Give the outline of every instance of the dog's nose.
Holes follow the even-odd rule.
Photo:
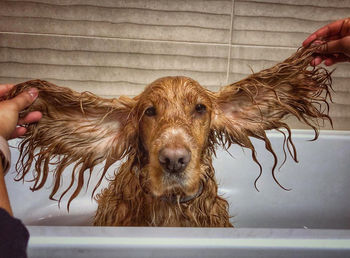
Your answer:
[[[179,173],[183,171],[185,169],[189,162],[191,158],[191,152],[190,152],[184,148],[163,148],[159,153],[159,161],[162,166],[167,172],[172,173]]]

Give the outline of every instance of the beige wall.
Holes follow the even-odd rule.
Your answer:
[[[141,92],[144,86],[160,77],[170,75],[184,75],[192,77],[212,90],[242,78],[249,74],[251,68],[255,71],[271,66],[287,57],[296,50],[310,33],[329,22],[350,15],[350,0],[264,0],[246,1],[194,0],[133,0],[127,1],[101,0],[40,0],[4,1],[0,0],[0,83],[15,83],[35,78],[45,79],[60,85],[68,86],[78,91],[90,91],[102,96],[115,97],[121,95],[136,95]],[[337,65],[334,75],[334,103],[330,108],[336,129],[350,130],[350,64]],[[293,122],[295,128],[303,127]]]

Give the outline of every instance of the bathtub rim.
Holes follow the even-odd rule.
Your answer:
[[[283,254],[287,257],[294,257],[296,250],[311,255],[306,257],[321,257],[325,254],[335,257],[342,257],[346,254],[350,254],[350,230],[306,229],[283,229],[261,228],[172,228],[150,227],[101,227],[29,226],[30,237],[28,250],[30,254],[36,254],[45,253],[51,250],[60,251],[74,255],[80,250],[84,250],[84,254],[94,255],[99,254],[106,258],[111,253],[119,253],[132,257],[141,255],[147,257],[151,254],[157,257],[165,250],[176,250],[176,257],[192,257],[194,253],[206,251],[206,255],[214,255],[220,257],[226,257],[233,252],[244,254],[252,252],[259,252],[259,257],[275,257],[276,253]],[[174,253],[168,256],[173,257]]]

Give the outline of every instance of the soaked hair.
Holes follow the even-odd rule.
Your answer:
[[[291,137],[291,132],[290,128],[283,118],[287,116],[293,116],[314,130],[315,134],[314,141],[319,137],[319,127],[327,120],[333,126],[329,113],[329,101],[332,102],[331,96],[332,86],[331,72],[322,67],[309,67],[315,51],[315,47],[310,48],[300,48],[292,56],[270,68],[253,74],[242,80],[225,87],[217,93],[217,102],[223,109],[225,114],[222,118],[218,127],[211,136],[212,142],[218,141],[228,148],[233,143],[252,150],[252,158],[260,166],[260,173],[255,182],[255,186],[262,173],[262,167],[256,157],[256,150],[249,137],[253,137],[265,142],[265,147],[274,156],[274,164],[272,170],[273,177],[279,186],[285,189],[277,180],[275,176],[275,170],[278,162],[277,157],[266,134],[265,130],[275,129],[282,133],[284,137],[283,149],[285,157],[282,166],[286,160],[286,149],[297,163],[297,153]]]
[[[50,196],[52,200],[60,188],[64,169],[71,164],[75,163],[71,176],[71,182],[61,195],[59,201],[73,186],[76,178],[78,179],[76,187],[68,202],[68,209],[71,202],[80,192],[84,184],[84,174],[89,170],[89,180],[93,169],[97,164],[105,162],[104,169],[94,190],[99,186],[109,167],[115,162],[125,157],[137,157],[139,112],[134,109],[140,97],[132,99],[125,97],[117,99],[103,99],[89,92],[78,93],[66,88],[57,86],[45,81],[36,80],[17,84],[4,99],[12,98],[30,87],[36,87],[39,91],[39,98],[20,115],[25,116],[29,111],[38,110],[44,114],[39,123],[28,125],[28,130],[19,146],[20,156],[17,166],[18,176],[17,180],[23,180],[35,163],[33,191],[41,189],[44,185],[50,172],[54,172],[54,185]],[[283,149],[285,156],[287,151],[297,161],[296,149],[292,141],[290,128],[283,119],[288,115],[292,115],[315,131],[315,139],[317,139],[320,121],[327,120],[331,123],[328,103],[331,99],[330,91],[332,83],[331,73],[322,67],[309,67],[316,48],[301,48],[286,60],[269,68],[253,74],[242,80],[222,88],[218,93],[206,91],[213,103],[214,117],[209,135],[207,150],[204,155],[215,154],[215,147],[219,144],[228,149],[233,143],[252,150],[252,158],[260,166],[260,173],[254,184],[262,174],[262,168],[257,158],[255,148],[249,137],[253,137],[265,141],[265,147],[274,156],[274,165],[272,169],[273,178],[281,186],[275,176],[277,157],[266,134],[266,130],[276,129],[284,135]],[[127,165],[121,166],[118,173],[131,173],[133,163],[129,160]],[[55,165],[55,169],[50,169],[50,165]],[[124,167],[131,171],[121,171]],[[212,162],[210,158],[205,158],[208,162]],[[198,204],[204,195],[199,197]],[[124,182],[118,182],[119,186]]]

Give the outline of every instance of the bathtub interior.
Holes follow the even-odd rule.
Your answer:
[[[291,190],[287,191],[278,186],[272,177],[271,170],[273,163],[272,155],[266,149],[262,141],[254,140],[259,159],[263,167],[263,173],[257,184],[258,192],[254,186],[254,182],[259,173],[259,166],[253,162],[250,151],[233,145],[228,152],[218,149],[214,164],[216,171],[216,177],[219,184],[219,191],[228,201],[230,205],[231,222],[238,228],[298,228],[321,229],[350,229],[350,207],[348,199],[350,194],[350,132],[322,131],[317,141],[311,141],[314,135],[313,131],[293,130],[293,140],[298,152],[299,163],[295,163],[290,156],[280,170],[276,170],[276,176],[281,185]],[[31,182],[15,182],[15,165],[18,155],[18,151],[12,147],[12,167],[6,178],[10,199],[15,216],[21,219],[26,225],[33,226],[37,225],[56,226],[88,226],[92,224],[93,216],[97,206],[96,202],[91,198],[91,192],[100,171],[96,169],[89,188],[83,190],[79,196],[71,203],[70,212],[67,211],[66,206],[69,194],[65,197],[59,206],[57,202],[48,199],[52,185],[50,178],[40,191],[33,192],[29,189],[32,184]],[[276,132],[269,132],[268,134],[281,164],[284,158],[282,146],[283,136]],[[111,177],[118,164],[109,170]],[[100,188],[106,187],[108,180],[104,180]],[[63,184],[68,184],[70,180],[64,180]],[[16,142],[12,140],[11,145],[15,146]]]

